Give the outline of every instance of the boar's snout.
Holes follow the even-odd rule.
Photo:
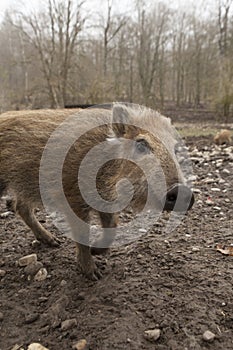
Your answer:
[[[193,205],[194,201],[194,197],[193,193],[190,188],[182,184],[174,184],[168,191],[165,197],[163,210],[167,211],[171,211],[173,210],[177,212],[183,212],[189,210]]]

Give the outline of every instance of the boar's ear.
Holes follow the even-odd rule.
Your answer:
[[[117,137],[123,137],[126,132],[127,124],[129,124],[129,113],[127,107],[123,105],[117,104],[113,106],[112,115],[112,128],[114,132]]]

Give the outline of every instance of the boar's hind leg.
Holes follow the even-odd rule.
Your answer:
[[[39,223],[34,214],[34,209],[30,208],[25,204],[20,201],[17,201],[16,208],[17,213],[19,214],[24,221],[31,229],[35,236],[37,240],[51,246],[58,246],[59,242],[52,234],[42,227],[43,226]]]
[[[113,242],[115,238],[115,230],[114,230],[117,226],[117,218],[116,214],[99,212],[99,214],[101,221],[103,229],[103,235],[99,240],[95,242],[95,246],[91,247],[91,253],[94,255],[99,255],[104,253],[108,251],[110,246]],[[109,228],[112,230],[105,230]]]

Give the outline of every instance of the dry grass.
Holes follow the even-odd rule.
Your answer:
[[[219,130],[223,128],[230,129],[231,125],[227,127],[219,124],[207,124],[199,125],[195,124],[179,123],[174,123],[175,126],[177,130],[182,137],[190,137],[194,136],[198,137],[203,136],[209,136],[214,137]]]

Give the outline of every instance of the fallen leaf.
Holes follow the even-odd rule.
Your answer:
[[[223,254],[226,255],[228,255],[233,256],[233,246],[226,246],[219,244],[216,247],[217,251],[218,251]]]

